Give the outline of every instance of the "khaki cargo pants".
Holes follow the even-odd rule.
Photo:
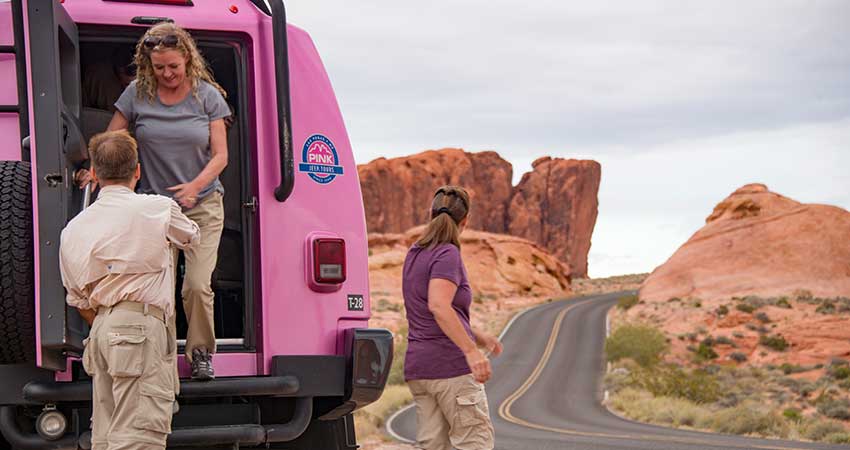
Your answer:
[[[471,374],[447,379],[425,380],[412,380],[408,382],[416,407],[418,423],[417,438],[417,447],[426,450],[492,450],[494,446],[494,429],[490,420],[488,404],[483,385],[475,381]]]
[[[171,432],[172,406],[175,397],[174,390],[173,369],[176,357],[176,343],[170,339],[163,313],[159,309],[151,308],[145,313],[143,303],[123,302],[113,307],[102,307],[98,312],[84,350],[83,363],[85,370],[93,377],[92,450],[122,450],[165,449],[167,435]]]
[[[212,274],[216,266],[219,246],[224,224],[223,195],[218,192],[212,192],[193,208],[183,211],[186,216],[197,223],[200,229],[200,242],[195,246],[184,251],[185,263],[185,271],[181,293],[188,326],[185,350],[185,357],[189,363],[192,359],[192,351],[196,348],[205,348],[211,353],[215,353],[216,349],[214,326],[214,293],[211,286]],[[174,251],[175,267],[179,251]]]

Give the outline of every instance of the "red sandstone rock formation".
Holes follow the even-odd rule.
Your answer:
[[[738,189],[714,208],[705,225],[649,276],[640,290],[640,297],[645,300],[665,301],[674,297],[684,298],[719,299],[748,295],[773,296],[791,295],[795,290],[807,290],[820,297],[850,296],[850,212],[833,206],[800,203],[770,191],[763,184],[750,184]]]
[[[590,241],[597,214],[597,195],[600,179],[600,166],[597,162],[544,158],[535,161],[533,171],[524,175],[520,184],[515,188],[511,186],[512,166],[495,152],[467,153],[459,149],[444,149],[437,151],[428,151],[407,157],[390,159],[381,158],[358,167],[367,219],[367,228],[372,233],[399,233],[426,222],[428,217],[428,205],[435,189],[443,184],[458,184],[467,187],[472,197],[470,228],[496,233],[506,233],[532,240],[572,267],[572,277],[586,277]]]
[[[390,159],[380,158],[358,168],[367,221],[367,228],[370,233],[399,233],[427,222],[430,202],[434,192],[439,186],[448,184],[461,185],[467,188],[471,195],[472,211],[469,224],[470,228],[504,234],[506,211],[512,190],[512,165],[493,152],[467,153],[459,149],[445,149],[437,151],[428,151],[407,157]]]
[[[521,181],[515,189],[509,210],[508,234],[523,237],[537,243],[571,266],[573,277],[587,277],[587,259],[598,210],[598,192],[601,175],[601,165],[595,161],[543,157],[533,162],[533,171],[524,174]]]

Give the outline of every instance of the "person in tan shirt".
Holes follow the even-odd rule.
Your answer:
[[[83,352],[83,366],[93,380],[92,449],[100,450],[164,449],[171,429],[171,418],[176,389],[179,385],[176,375],[176,342],[168,321],[174,313],[174,277],[172,247],[185,249],[197,244],[200,238],[199,226],[184,215],[176,202],[164,196],[134,194],[133,189],[140,176],[136,142],[126,130],[102,133],[93,137],[89,145],[92,176],[103,186],[96,202],[76,216],[61,233],[60,264],[62,280],[67,292],[66,302],[77,309],[92,327]]]

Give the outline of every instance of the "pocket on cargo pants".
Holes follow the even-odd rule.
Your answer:
[[[107,336],[108,348],[107,353],[108,373],[113,377],[140,377],[143,372],[145,345],[146,338],[144,325],[116,325],[107,329]]]
[[[474,381],[470,376],[463,378],[449,380],[456,383],[455,409],[451,423],[449,439],[453,447],[459,450],[492,450],[494,446],[494,430],[489,415],[489,409],[485,392],[483,386]]]
[[[134,427],[143,430],[166,434],[171,433],[171,424],[173,403],[175,398],[174,392],[170,385],[163,383],[155,384],[155,379],[154,382],[141,382],[139,390],[139,402],[138,409],[134,423]],[[162,373],[167,373],[168,369],[166,368]]]

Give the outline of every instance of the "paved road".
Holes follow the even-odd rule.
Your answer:
[[[602,393],[600,383],[604,370],[603,348],[607,310],[616,303],[622,293],[594,296],[549,303],[527,311],[516,318],[503,336],[505,352],[493,360],[494,376],[487,386],[491,414],[496,429],[498,450],[539,450],[562,449],[601,450],[708,450],[733,449],[848,449],[848,446],[813,444],[788,441],[755,439],[674,429],[636,423],[619,418],[601,405]],[[392,418],[387,427],[403,439],[414,440],[416,425],[414,409],[409,408]]]

